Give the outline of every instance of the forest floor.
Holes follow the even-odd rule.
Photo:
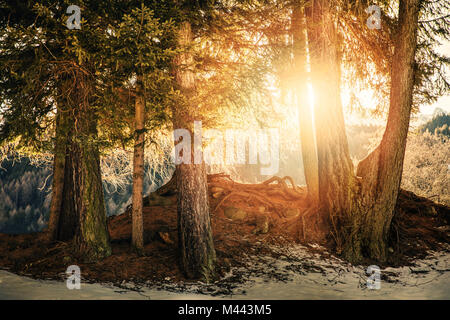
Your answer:
[[[328,262],[326,268],[338,268],[343,262],[333,254],[334,250],[330,242],[320,241],[319,230],[307,222],[313,220],[314,212],[307,204],[304,188],[286,184],[291,180],[275,178],[262,184],[241,184],[233,181],[224,175],[209,175],[208,179],[210,196],[211,218],[218,263],[219,278],[213,286],[198,287],[199,292],[215,295],[227,294],[251,277],[260,274],[271,279],[285,281],[285,274],[274,267],[276,262],[283,261],[287,269],[301,273],[314,272],[321,267],[309,262],[311,256]],[[14,235],[0,234],[0,269],[34,278],[59,280],[66,279],[65,271],[69,265],[78,265],[82,271],[82,282],[92,282],[111,283],[119,287],[128,282],[172,290],[183,290],[186,280],[178,268],[177,253],[177,217],[176,193],[172,181],[144,199],[145,256],[138,256],[130,250],[131,218],[129,208],[125,213],[107,218],[113,252],[111,256],[97,263],[84,264],[73,248],[73,243],[56,242],[49,245],[44,239],[44,233]],[[401,190],[391,232],[389,261],[383,267],[398,267],[412,264],[417,259],[425,258],[430,251],[449,251],[450,229],[449,225],[450,207],[438,204],[407,191]],[[300,245],[302,253],[294,252]]]

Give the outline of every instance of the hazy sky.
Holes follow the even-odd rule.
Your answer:
[[[438,101],[431,105],[422,106],[419,111],[424,114],[432,114],[437,107],[444,110],[448,113],[450,113],[450,95],[446,95],[446,96],[441,97]],[[450,56],[450,41],[442,41],[442,46],[437,50],[442,54],[443,54],[447,56]],[[447,81],[449,81],[450,75],[450,70],[447,70]]]

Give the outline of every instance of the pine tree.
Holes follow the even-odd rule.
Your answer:
[[[159,129],[167,121],[170,103],[170,91],[172,79],[169,73],[169,67],[175,53],[175,49],[173,44],[174,30],[172,19],[164,14],[159,16],[142,2],[141,7],[131,8],[123,16],[118,24],[109,26],[109,35],[104,46],[106,62],[102,70],[106,89],[105,104],[108,110],[104,110],[108,115],[112,111],[119,122],[125,122],[123,126],[114,123],[108,126],[113,135],[106,136],[113,148],[117,146],[117,140],[125,146],[131,139],[133,143],[132,236],[132,245],[139,254],[143,254],[144,240],[143,209],[144,152],[147,131]]]
[[[188,278],[202,278],[208,281],[215,277],[215,263],[216,257],[213,243],[208,196],[208,190],[205,166],[203,159],[194,159],[195,148],[191,147],[192,153],[189,157],[189,162],[178,164],[175,173],[177,181],[178,198],[178,232],[181,267]],[[174,129],[188,129],[193,137],[193,122],[195,118],[195,106],[189,104],[190,98],[193,94],[194,86],[194,77],[190,69],[193,62],[192,57],[188,50],[192,40],[191,24],[186,21],[181,23],[178,35],[178,45],[183,51],[175,60],[175,79],[179,90],[183,93],[185,105],[173,107],[173,117]]]
[[[368,256],[379,261],[387,261],[387,241],[391,223],[400,187],[406,142],[413,99],[415,64],[415,59],[417,40],[418,21],[420,6],[420,0],[401,0],[399,7],[398,29],[395,37],[391,76],[390,105],[386,129],[380,145],[364,160],[358,166],[357,175],[362,178],[361,193],[362,198],[358,200],[361,211],[353,216],[353,228],[350,232],[350,238],[346,245],[344,253],[347,258],[353,261],[360,261],[364,249]]]
[[[69,30],[65,25],[67,17],[65,13],[66,7],[63,1],[55,4],[45,1],[33,2],[26,2],[21,13],[15,12],[16,7],[10,5],[6,8],[11,19],[2,21],[3,26],[1,54],[1,60],[3,64],[1,88],[3,96],[7,99],[6,110],[1,129],[2,139],[13,139],[20,136],[23,145],[30,145],[38,150],[51,150],[50,130],[54,119],[53,112],[57,110],[58,117],[55,142],[58,142],[55,152],[56,175],[50,234],[53,239],[75,237],[79,249],[88,261],[98,260],[111,254],[107,228],[100,168],[97,124],[98,114],[95,106],[97,102],[95,71],[99,41],[103,37],[104,25],[102,19],[105,8],[100,8],[87,1],[79,4],[87,22],[82,30]],[[62,165],[64,165],[64,179],[62,179]],[[68,231],[62,227],[68,225]],[[68,139],[62,137],[64,133]]]

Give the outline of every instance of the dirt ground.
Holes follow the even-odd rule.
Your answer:
[[[113,252],[111,256],[97,263],[85,264],[77,255],[72,243],[57,242],[49,244],[45,242],[43,233],[15,235],[0,234],[0,268],[19,274],[42,279],[61,279],[66,277],[65,271],[69,265],[78,265],[83,271],[83,280],[89,282],[103,282],[120,283],[125,280],[140,283],[159,283],[163,281],[177,282],[186,280],[178,268],[176,223],[177,218],[176,195],[172,184],[170,183],[144,199],[145,256],[141,257],[132,252],[130,248],[131,226],[130,209],[122,214],[107,218]],[[306,244],[314,242],[314,228],[308,226],[308,221],[313,218],[313,214],[307,204],[304,190],[299,187],[287,187],[288,179],[275,181],[262,185],[249,185],[237,183],[222,175],[208,176],[210,198],[211,218],[218,263],[218,273],[222,276],[232,267],[245,267],[247,253],[266,255],[277,257],[277,253],[270,248],[301,242]],[[399,198],[390,239],[390,254],[388,265],[393,266],[406,265],[413,259],[424,257],[428,251],[442,249],[442,244],[450,243],[449,228],[450,208],[433,202],[407,191],[402,191]],[[333,252],[332,244],[322,241],[322,246]],[[315,246],[309,250],[318,250]]]

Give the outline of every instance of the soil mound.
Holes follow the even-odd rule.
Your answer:
[[[46,243],[44,233],[14,235],[0,234],[0,267],[16,273],[43,279],[58,279],[65,278],[65,270],[70,265],[77,265],[81,268],[83,281],[95,281],[119,283],[126,281],[153,283],[160,283],[166,281],[185,281],[184,277],[178,268],[177,253],[177,212],[175,183],[173,178],[170,182],[144,199],[145,256],[137,256],[130,248],[131,226],[131,210],[108,218],[108,224],[113,251],[112,255],[100,262],[88,264],[81,262],[71,242]],[[222,174],[208,175],[211,215],[215,246],[217,253],[219,274],[224,274],[232,267],[245,267],[247,253],[269,255],[276,258],[278,254],[270,248],[301,242],[307,244],[313,244],[315,235],[319,239],[323,239],[312,220],[314,219],[314,209],[309,206],[306,197],[306,190],[295,185],[290,177],[280,178],[275,177],[261,184],[244,184],[233,181],[227,176]],[[408,264],[411,259],[425,256],[427,251],[443,249],[449,242],[449,226],[450,208],[404,190],[400,193],[391,233],[389,266]],[[326,241],[321,243],[332,253],[333,249]],[[311,246],[311,250],[315,250],[316,246]]]

